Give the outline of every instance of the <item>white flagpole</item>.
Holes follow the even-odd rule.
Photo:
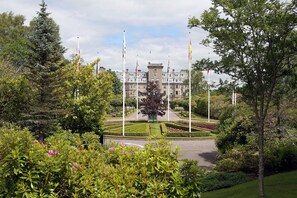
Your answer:
[[[80,71],[80,50],[79,41],[79,37],[77,37],[77,56],[79,57],[77,65],[77,71]]]
[[[232,90],[232,106],[234,103],[234,87]]]
[[[167,75],[167,99],[168,97],[167,102],[167,121],[170,121],[170,117],[169,113],[170,107],[170,84],[169,79],[170,63],[170,56],[168,56],[168,60]]]
[[[123,88],[122,86],[123,94],[123,102],[122,100],[123,105],[122,120],[122,135],[125,136],[125,99],[126,95],[125,84],[125,77],[126,79],[125,74],[125,61],[126,51],[125,34],[125,29],[123,32],[123,49],[122,53],[123,69]]]
[[[210,122],[210,71],[208,68],[208,122]]]
[[[78,58],[77,66],[76,71],[79,72],[80,72],[80,53],[79,40],[79,36],[77,36],[77,44],[76,55]],[[75,92],[74,96],[75,94],[75,99],[78,99],[79,95],[79,90],[80,89],[76,88]]]
[[[191,96],[192,98],[191,93],[191,74],[192,58],[192,49],[191,36],[189,31],[189,58],[188,56],[189,60],[189,131],[191,134],[191,122],[192,118],[191,113]]]
[[[234,103],[235,107],[237,103],[236,92],[236,87],[234,85]]]
[[[137,55],[136,70],[136,87],[137,85],[136,90],[136,108],[137,112],[136,110],[137,115],[136,113],[137,117],[137,120],[139,120],[138,111],[138,107],[139,109],[138,104],[138,65],[139,67],[138,62],[138,55]]]

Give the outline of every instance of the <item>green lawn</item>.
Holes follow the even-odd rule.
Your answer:
[[[193,121],[206,122],[208,121],[208,118],[206,117],[204,117],[194,113],[192,113],[192,119]],[[184,110],[182,114],[178,111],[173,111],[181,118],[187,119],[189,114],[189,112]],[[218,120],[214,119],[210,119],[210,122],[218,122]]]
[[[283,173],[271,176],[265,178],[265,188],[266,198],[297,198],[297,171],[293,171],[291,172]],[[214,191],[205,193],[202,194],[202,198],[254,198],[258,198],[258,187],[257,180],[252,181],[238,185],[228,188]]]

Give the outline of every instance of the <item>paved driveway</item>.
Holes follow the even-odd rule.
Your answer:
[[[180,151],[180,155],[179,159],[186,159],[197,160],[200,167],[214,168],[217,155],[217,149],[215,145],[215,143],[213,139],[204,139],[202,140],[171,140],[173,147],[179,146],[178,147],[180,148],[179,153]],[[149,142],[148,140],[123,139],[119,138],[118,139],[112,138],[105,138],[104,140],[106,144],[110,141],[114,141],[120,143],[124,143],[126,144],[143,146]]]

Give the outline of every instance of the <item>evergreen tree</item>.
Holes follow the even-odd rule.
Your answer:
[[[59,28],[52,18],[49,17],[50,13],[46,11],[47,6],[44,1],[42,1],[40,10],[30,24],[31,31],[29,35],[29,39],[31,43],[32,51],[29,67],[28,78],[32,83],[35,89],[34,92],[36,99],[35,105],[33,106],[29,115],[27,115],[24,122],[41,142],[51,131],[51,128],[55,122],[57,117],[57,108],[59,105],[59,97],[56,89],[59,85],[60,79],[56,71],[60,68],[63,61],[63,53],[65,52],[65,48],[61,45],[61,41],[59,33]]]

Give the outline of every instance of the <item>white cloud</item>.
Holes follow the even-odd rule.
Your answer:
[[[63,44],[68,50],[65,57],[75,53],[77,42],[77,36],[80,36],[80,44],[81,54],[86,62],[91,62],[99,56],[101,60],[100,65],[104,66],[108,68],[120,70],[122,65],[122,30],[126,29],[127,52],[126,67],[134,71],[137,54],[140,64],[143,70],[149,61],[154,62],[160,62],[167,67],[168,56],[170,56],[171,68],[179,69],[184,68],[188,68],[188,34],[187,21],[190,16],[194,16],[199,17],[203,11],[207,9],[210,5],[210,0],[145,0],[58,0],[46,0],[48,7],[48,11],[60,27],[60,32]],[[21,14],[25,16],[27,20],[27,25],[39,9],[40,0],[1,0],[0,5],[0,12],[4,12],[11,11],[16,14]],[[206,48],[200,44],[201,40],[206,37],[206,33],[196,28],[191,31],[193,47],[193,59],[196,60],[205,57],[215,58],[212,54],[210,49]]]

